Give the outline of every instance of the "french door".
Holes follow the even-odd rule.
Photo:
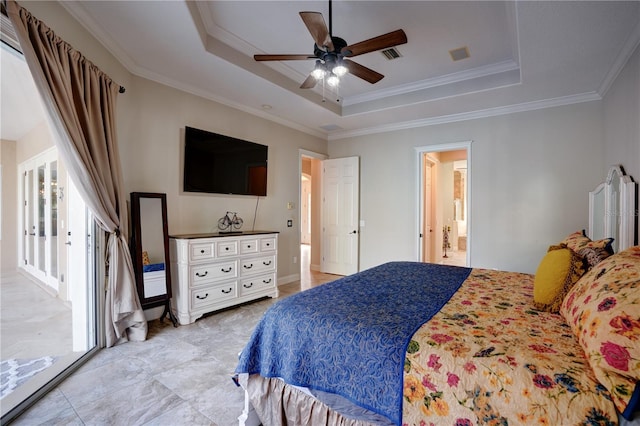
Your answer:
[[[59,271],[58,257],[58,168],[57,151],[54,147],[23,163],[19,167],[21,182],[20,189],[22,209],[21,216],[22,229],[21,244],[21,267],[57,292]]]

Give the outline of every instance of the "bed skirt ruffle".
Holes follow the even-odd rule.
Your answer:
[[[347,418],[335,411],[330,409],[326,404],[300,389],[292,386],[286,386],[282,380],[275,378],[264,378],[256,374],[250,375],[242,374],[238,379],[245,390],[253,407],[264,426],[306,425],[323,426],[371,426],[370,422]]]

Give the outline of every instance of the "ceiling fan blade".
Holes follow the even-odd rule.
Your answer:
[[[386,34],[344,47],[341,52],[344,56],[351,57],[367,53],[374,51],[388,48],[407,43],[407,38],[405,32],[401,29]]]
[[[297,60],[304,60],[313,59],[317,58],[313,55],[299,54],[254,54],[254,60],[259,61],[276,61]]]
[[[334,49],[333,43],[322,14],[318,12],[300,12],[300,15],[318,47],[322,48],[326,48],[328,52],[332,52]]]
[[[344,62],[349,70],[350,73],[370,83],[374,84],[383,78],[385,76],[369,68],[348,59],[344,59]]]
[[[317,80],[311,75],[309,75],[301,85],[300,88],[305,89],[310,89],[316,86]]]

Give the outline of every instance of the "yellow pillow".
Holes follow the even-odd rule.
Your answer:
[[[571,288],[584,273],[584,263],[581,257],[563,244],[559,246],[551,246],[546,254],[540,263],[535,275],[534,284],[534,305],[536,309],[544,311],[557,313],[566,295]]]

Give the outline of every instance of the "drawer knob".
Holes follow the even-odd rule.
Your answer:
[[[204,296],[196,295],[196,298],[202,300],[206,299],[208,297],[208,293],[207,292]]]
[[[270,245],[270,243],[266,243],[266,246],[269,247]]]
[[[247,289],[252,287],[253,285],[253,283],[248,283],[250,284],[243,284],[243,287]]]
[[[264,285],[265,284],[267,284],[271,283],[272,280],[270,279],[266,280],[263,280]]]
[[[229,247],[225,247],[225,250],[228,251],[229,251]]]
[[[201,273],[197,272],[194,274],[198,277],[205,277],[208,273],[208,271],[205,271],[204,274],[199,274]]]
[[[263,265],[267,266],[271,265],[272,262],[270,261],[263,261]]]
[[[227,268],[229,269],[221,268],[221,272],[226,273],[227,273],[231,272],[232,268],[232,267]]]
[[[231,293],[232,289],[233,288],[229,288],[228,290],[222,289],[222,291],[221,289],[222,293],[228,294]]]
[[[205,250],[203,249],[199,251],[201,252],[199,253],[204,254],[205,252]]]
[[[253,264],[246,265],[246,264],[242,266],[246,269],[251,269],[253,266]]]

